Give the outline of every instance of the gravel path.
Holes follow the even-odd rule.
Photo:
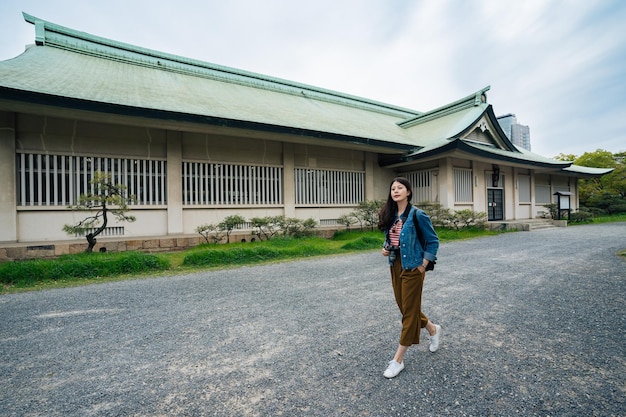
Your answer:
[[[427,337],[421,345],[410,348],[405,358],[406,369],[392,381],[381,376],[397,345],[400,330],[399,315],[393,298],[386,260],[378,251],[176,276],[100,284],[83,287],[0,296],[0,415],[5,416],[475,416],[626,416],[626,263],[615,254],[626,247],[626,222],[520,232],[441,245],[436,271],[427,274],[423,304],[425,313],[444,328],[443,348],[434,355],[427,351]]]

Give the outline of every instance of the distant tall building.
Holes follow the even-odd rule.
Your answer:
[[[497,118],[500,125],[504,132],[514,145],[518,146],[530,151],[531,150],[530,137],[530,132],[529,127],[518,123],[515,114],[506,114]]]

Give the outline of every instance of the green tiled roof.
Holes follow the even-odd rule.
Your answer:
[[[575,165],[571,165],[571,166],[564,168],[563,171],[574,174],[579,177],[596,177],[604,175],[612,172],[615,168],[597,168]]]
[[[407,150],[417,146],[410,134],[396,125],[397,121],[416,116],[419,112],[396,106],[289,81],[167,54],[109,40],[55,25],[25,14],[25,19],[36,26],[36,41],[38,46],[29,48],[16,59],[0,62],[0,86],[16,90],[81,100],[206,117],[221,120],[231,120],[296,129],[307,132],[320,132],[376,142],[382,151],[398,152],[399,146]]]
[[[31,15],[23,13],[25,20],[35,25],[36,29],[36,44],[45,45],[93,56],[155,69],[188,75],[284,93],[299,96],[303,95],[307,97],[353,107],[368,109],[379,112],[385,112],[398,117],[411,117],[420,113],[413,110],[316,87],[260,74],[200,61],[140,47],[96,36],[81,32],[39,19]]]
[[[482,104],[486,105],[487,101],[486,96],[486,92],[491,89],[489,85],[483,89],[471,95],[431,111],[423,113],[411,118],[398,123],[398,125],[404,128],[408,128],[431,121],[440,119],[443,117],[461,112],[465,110],[476,108]]]
[[[422,112],[304,84],[155,51],[80,32],[24,14],[25,20],[35,25],[35,45],[16,58],[0,62],[0,98],[45,103],[56,100],[63,106],[74,106],[95,111],[114,112],[183,121],[273,131],[374,147],[382,154],[405,154],[390,165],[405,161],[417,161],[425,155],[434,155],[455,149],[497,159],[504,159],[517,163],[561,169],[570,165],[515,148],[501,131],[486,98],[487,87],[459,100],[428,112]],[[460,140],[481,117],[488,117],[496,131],[494,147]]]

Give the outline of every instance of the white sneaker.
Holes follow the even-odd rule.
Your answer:
[[[404,368],[404,366],[403,362],[399,363],[394,360],[393,360],[389,362],[389,366],[387,368],[384,373],[384,377],[389,378],[389,379],[394,377],[398,375]]]
[[[430,344],[429,348],[430,352],[436,352],[440,346],[442,333],[442,329],[440,325],[435,325],[436,329],[436,331],[435,335],[431,336],[430,337]]]

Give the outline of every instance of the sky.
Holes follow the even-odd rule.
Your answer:
[[[144,0],[1,0],[0,5],[0,60],[12,59],[22,53],[26,45],[34,43],[35,27],[23,20],[22,12],[73,29],[133,45],[337,91],[424,112],[443,106],[489,86],[488,100],[497,116],[513,113],[520,124],[529,126],[533,152],[549,157],[565,154],[579,155],[601,149],[614,153],[626,151],[626,0],[218,0],[188,0],[166,1]]]

